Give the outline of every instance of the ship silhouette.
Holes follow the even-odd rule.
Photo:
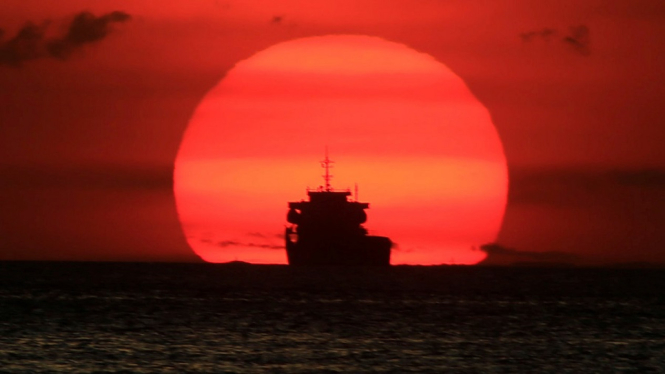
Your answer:
[[[325,171],[324,177],[325,185],[313,190],[307,188],[308,201],[290,202],[286,220],[292,225],[286,227],[285,236],[288,264],[294,266],[389,266],[392,243],[389,238],[380,236],[370,236],[362,225],[368,219],[365,210],[369,208],[369,204],[357,201],[357,185],[355,201],[349,201],[348,197],[352,195],[349,190],[341,191],[332,189],[330,182],[331,178],[330,170],[332,162],[329,158],[326,150],[325,160],[320,162]]]

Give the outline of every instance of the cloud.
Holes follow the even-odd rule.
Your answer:
[[[548,168],[544,169],[522,168],[515,168],[510,171],[510,181],[509,200],[511,204],[549,205],[558,207],[587,205],[598,200],[602,201],[614,199],[616,195],[622,195],[624,199],[634,195],[638,196],[644,193],[651,193],[662,194],[665,190],[665,169],[650,168],[642,169],[621,169],[595,170],[579,168]]]
[[[271,239],[273,238],[282,239],[284,238],[284,234],[283,232],[273,233],[250,232],[249,231],[246,235],[250,237],[258,238],[263,239]]]
[[[487,258],[480,263],[482,265],[504,265],[527,264],[570,264],[579,260],[579,256],[571,253],[556,251],[534,252],[536,251],[521,251],[511,248],[505,247],[496,243],[489,243],[481,246],[479,249],[487,254]]]
[[[234,246],[240,246],[257,248],[268,249],[281,249],[279,250],[285,249],[285,245],[280,245],[264,244],[249,242],[242,242],[230,240],[224,240],[226,241],[221,241],[216,244],[220,247],[223,248]]]
[[[606,173],[605,177],[609,180],[620,185],[627,186],[632,186],[661,189],[665,189],[665,170],[659,169],[643,169],[639,170],[614,170]]]
[[[0,45],[0,64],[15,66],[20,66],[23,61],[31,60],[41,58],[47,56],[45,49],[45,34],[48,23],[37,25],[29,22],[20,29],[15,36]]]
[[[548,42],[552,40],[557,40],[566,45],[572,48],[572,50],[582,55],[590,55],[590,29],[585,25],[571,26],[567,33],[561,32],[554,28],[547,27],[539,30],[534,30],[520,33],[519,35],[523,42],[527,43],[534,42],[538,40],[542,40]]]
[[[540,38],[549,41],[551,37],[557,33],[556,29],[549,28],[545,28],[541,30],[525,32],[520,34],[521,39],[525,42],[530,42],[535,39]]]
[[[61,36],[53,38],[47,38],[46,33],[51,22],[44,22],[40,25],[29,22],[22,27],[13,38],[4,41],[2,37],[5,31],[0,32],[0,65],[19,67],[27,61],[45,58],[67,59],[75,51],[85,45],[97,42],[107,37],[111,30],[111,24],[125,22],[131,19],[130,15],[121,11],[114,11],[97,17],[89,12],[82,12],[76,15],[67,28],[67,32]]]
[[[95,165],[60,167],[55,167],[50,165],[25,167],[11,166],[0,166],[0,189],[60,189],[83,190],[170,190],[173,185],[173,167],[168,165],[149,167],[125,167],[99,164]]]
[[[583,55],[587,55],[590,54],[590,32],[588,27],[584,25],[578,25],[580,26],[571,27],[568,35],[563,38],[563,42],[567,44],[573,48],[577,52]]]

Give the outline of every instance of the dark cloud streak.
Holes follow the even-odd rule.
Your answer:
[[[570,27],[570,34],[563,38],[563,42],[567,44],[573,48],[577,52],[583,55],[587,55],[590,54],[590,32],[588,27],[584,25],[578,25],[580,26]]]
[[[511,248],[505,247],[496,243],[490,243],[481,246],[480,250],[484,252],[488,255],[486,259],[481,262],[480,265],[505,265],[528,264],[571,264],[581,259],[577,255],[570,253],[555,251],[546,251],[542,252],[528,251],[521,251]]]
[[[542,40],[549,43],[555,37],[564,44],[572,48],[573,51],[585,56],[590,54],[590,29],[585,25],[577,25],[569,28],[569,33],[561,33],[556,29],[547,27],[540,30],[534,30],[520,33],[519,35],[523,42],[527,43],[534,42],[537,40]]]
[[[116,11],[97,17],[88,12],[83,12],[77,15],[71,23],[66,35],[60,39],[50,41],[47,45],[47,49],[50,55],[56,58],[65,59],[71,55],[73,51],[85,44],[92,43],[103,39],[110,33],[110,24],[114,22],[125,22],[130,19],[130,15],[120,11]]]
[[[282,233],[268,233],[252,232],[248,232],[247,235],[248,236],[263,239],[270,239],[272,238],[283,239],[284,235],[282,231]]]
[[[549,41],[552,36],[556,34],[557,30],[550,28],[546,28],[536,31],[532,31],[521,33],[520,34],[521,39],[525,42],[529,42],[537,38],[541,38],[547,41]]]
[[[509,198],[510,204],[528,204],[562,206],[574,206],[585,205],[606,195],[610,198],[618,194],[626,198],[634,194],[647,193],[660,195],[665,194],[665,170],[656,168],[595,170],[557,168],[545,169],[517,168],[511,170]]]
[[[40,26],[29,21],[20,29],[15,36],[0,45],[0,64],[18,67],[25,61],[46,57],[45,44],[45,33],[49,23],[45,23]]]
[[[110,190],[170,190],[173,185],[173,167],[168,165],[159,167],[124,167],[109,165],[93,165],[88,166],[69,167],[37,166],[28,167],[6,166],[0,166],[0,190],[9,189],[59,189],[82,190],[97,190],[101,189]]]
[[[241,246],[258,248],[267,249],[284,249],[286,246],[282,245],[262,244],[250,242],[245,243],[231,240],[226,240],[217,243],[219,247],[224,248],[232,246]]]
[[[89,12],[82,12],[76,15],[67,28],[66,34],[62,36],[53,38],[46,38],[46,32],[51,22],[45,22],[40,25],[29,22],[22,27],[13,38],[3,41],[4,30],[0,30],[0,65],[19,67],[26,61],[47,58],[53,58],[64,60],[71,56],[75,51],[85,45],[97,42],[107,37],[111,30],[111,24],[125,22],[131,19],[130,15],[121,11],[115,11],[97,17]]]

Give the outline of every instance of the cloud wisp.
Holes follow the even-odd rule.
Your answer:
[[[590,31],[588,27],[584,25],[578,25],[580,26],[571,27],[568,35],[563,38],[563,42],[572,47],[574,51],[583,55],[590,55]]]
[[[217,243],[218,247],[224,248],[234,246],[238,246],[258,248],[267,249],[285,249],[284,245],[263,244],[259,243],[247,242],[242,242],[230,240],[225,240]]]
[[[486,265],[506,265],[527,264],[531,263],[540,264],[570,264],[574,263],[580,259],[577,255],[571,253],[556,251],[546,251],[542,252],[530,251],[521,251],[511,248],[505,247],[496,243],[490,243],[481,246],[480,250],[484,252],[489,256],[479,264]]]
[[[2,39],[5,31],[0,29],[0,65],[16,67],[21,67],[25,62],[38,59],[51,58],[62,60],[69,58],[75,51],[86,45],[100,41],[107,37],[112,30],[112,24],[126,22],[131,19],[130,15],[121,11],[114,11],[97,17],[89,12],[78,13],[69,24],[64,35],[53,37],[48,37],[47,32],[51,22],[46,21],[40,24],[29,22],[19,29],[15,36],[6,40]]]
[[[547,42],[554,40],[558,41],[570,47],[575,52],[581,55],[587,56],[591,53],[590,44],[590,30],[588,26],[584,25],[577,25],[569,28],[568,32],[561,32],[557,29],[548,27],[538,30],[534,30],[520,33],[519,35],[523,42],[528,43],[534,42],[540,40]]]
[[[543,205],[561,207],[587,206],[593,201],[600,201],[604,204],[612,203],[619,193],[625,198],[632,196],[639,198],[645,194],[654,196],[661,195],[665,192],[665,169],[654,168],[597,170],[580,168],[553,168],[545,169],[513,168],[510,175],[511,187],[509,194],[509,200],[511,204]],[[658,204],[658,201],[650,204]]]

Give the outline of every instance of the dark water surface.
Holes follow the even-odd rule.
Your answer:
[[[330,372],[545,372],[556,373],[665,372],[665,270],[488,268],[474,267],[395,267],[388,269],[295,269],[282,266],[122,263],[0,263],[0,371],[16,373],[51,372]]]

